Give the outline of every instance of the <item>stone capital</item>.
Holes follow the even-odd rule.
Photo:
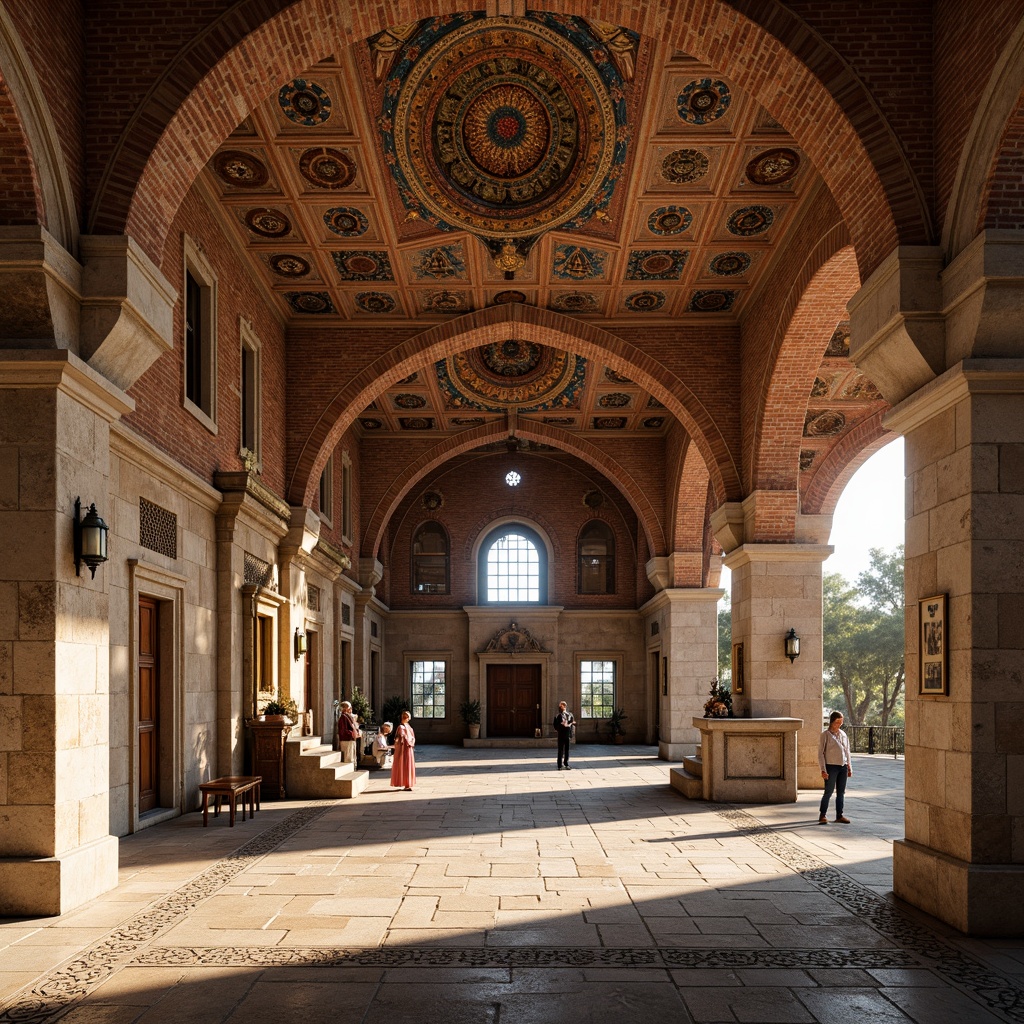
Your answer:
[[[945,321],[942,310],[942,252],[938,247],[904,246],[896,249],[873,273],[849,303],[851,359],[876,385],[890,403],[894,405],[945,370]]]
[[[745,544],[729,553],[724,560],[724,564],[732,571],[750,563],[822,563],[835,551],[832,545],[792,543],[793,544]]]

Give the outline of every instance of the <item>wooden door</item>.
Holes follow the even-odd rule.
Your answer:
[[[150,598],[139,598],[139,661],[137,707],[137,746],[139,773],[138,810],[142,814],[159,806],[159,694],[158,603]]]
[[[540,726],[541,665],[536,664],[505,664],[488,666],[488,709],[487,716],[488,738],[499,738],[534,737],[535,729]]]

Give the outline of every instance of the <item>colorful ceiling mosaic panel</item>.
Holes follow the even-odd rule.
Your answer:
[[[665,236],[677,234],[684,232],[690,227],[693,218],[691,212],[683,206],[666,206],[655,210],[650,215],[647,222],[648,229],[654,234]]]
[[[749,181],[757,185],[768,186],[786,184],[794,178],[800,166],[800,157],[794,150],[787,148],[774,148],[758,155],[749,161],[746,167],[746,176]]]
[[[422,280],[465,280],[467,276],[465,256],[461,242],[417,251],[409,255],[410,268],[415,279]]]
[[[683,250],[634,250],[630,252],[625,276],[627,280],[678,280],[682,275],[689,253]]]
[[[281,110],[290,121],[305,127],[314,127],[327,121],[331,115],[331,100],[326,90],[316,83],[302,79],[297,79],[283,87],[279,92],[278,99]]]
[[[398,305],[394,296],[388,293],[380,292],[358,292],[355,298],[356,307],[363,312],[374,314],[386,314],[394,312]]]
[[[655,291],[644,291],[631,293],[624,301],[625,308],[630,311],[647,313],[659,310],[665,305],[666,297],[663,292]]]
[[[317,315],[332,314],[335,310],[329,294],[325,292],[287,292],[285,297],[293,311],[300,314],[313,314]]]
[[[731,102],[731,94],[729,88],[723,81],[709,78],[689,82],[677,99],[677,111],[680,119],[687,124],[704,125],[721,118],[727,111]]]
[[[342,237],[356,237],[365,233],[368,229],[368,220],[364,213],[357,209],[350,207],[335,207],[326,211],[323,216],[324,223],[331,232]]]
[[[733,291],[713,290],[699,290],[693,294],[688,309],[692,312],[724,312],[731,309],[737,293]]]
[[[389,254],[385,251],[370,251],[357,250],[353,251],[336,251],[331,254],[339,275],[343,281],[390,281],[394,280]]]
[[[569,280],[600,279],[604,274],[604,270],[608,254],[602,250],[570,245],[560,245],[555,248],[552,271],[554,278]]]

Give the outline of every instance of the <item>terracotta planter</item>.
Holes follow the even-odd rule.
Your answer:
[[[480,731],[481,727],[479,723],[474,724],[468,724],[469,739],[478,739],[480,735]]]

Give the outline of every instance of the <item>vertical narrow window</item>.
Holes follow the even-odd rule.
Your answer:
[[[186,238],[184,245],[184,294],[183,298],[184,340],[184,406],[213,432],[216,433],[216,279],[212,269],[200,250]]]
[[[616,662],[612,660],[580,660],[580,708],[581,718],[590,718],[605,719],[610,717],[615,707]]]
[[[353,536],[353,495],[352,478],[353,474],[351,460],[347,452],[342,452],[342,534],[345,541],[351,544]]]
[[[449,590],[449,543],[446,531],[440,523],[430,521],[420,526],[414,535],[413,542],[411,583],[413,592],[423,594],[447,594]]]
[[[607,594],[615,592],[614,558],[614,535],[610,527],[601,520],[593,520],[585,525],[580,532],[578,542],[578,594]]]
[[[428,660],[426,661],[412,661],[411,666],[411,712],[414,719],[443,719],[446,715],[446,662],[442,661]]]
[[[243,319],[240,334],[240,389],[241,399],[240,454],[259,469],[262,461],[261,436],[261,363],[259,342],[248,324]]]
[[[333,521],[333,485],[334,463],[332,455],[328,461],[320,477],[318,490],[319,512],[320,517],[330,526]]]

